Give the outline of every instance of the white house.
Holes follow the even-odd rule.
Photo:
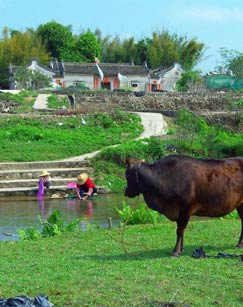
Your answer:
[[[173,91],[175,86],[176,81],[180,78],[182,71],[181,67],[178,63],[167,69],[163,69],[159,68],[155,70],[149,70],[146,65],[123,64],[117,63],[79,63],[51,61],[48,66],[44,66],[35,59],[26,67],[34,72],[36,70],[47,76],[52,78],[53,83],[59,84],[63,87],[76,86],[83,84],[87,88],[91,90],[99,89],[116,90],[125,87],[129,87],[136,91]],[[10,75],[10,89],[15,89],[19,87],[14,77],[16,71],[19,67],[12,67],[9,69]]]

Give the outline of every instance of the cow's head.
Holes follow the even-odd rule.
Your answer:
[[[125,196],[132,198],[133,197],[138,196],[140,192],[139,186],[139,176],[138,172],[142,161],[131,159],[126,158],[125,162],[126,164],[126,171],[125,176],[126,174],[127,185],[125,191]]]

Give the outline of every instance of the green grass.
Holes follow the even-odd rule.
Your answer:
[[[0,101],[15,102],[16,104],[16,106],[12,107],[10,111],[10,112],[17,113],[28,113],[33,111],[32,107],[33,107],[34,102],[38,94],[34,91],[22,91],[18,94],[6,93],[0,95]]]
[[[127,243],[126,248],[129,253],[125,253],[121,241],[121,228],[113,228],[109,230],[95,230],[86,232],[66,234],[36,241],[0,242],[1,252],[0,262],[1,272],[0,276],[1,292],[1,297],[9,297],[22,294],[33,297],[39,293],[43,293],[49,296],[50,301],[57,307],[104,306],[163,306],[162,302],[176,302],[195,307],[215,306],[240,307],[243,303],[242,283],[243,279],[242,271],[243,265],[239,258],[225,259],[216,259],[212,258],[198,259],[192,258],[192,252],[201,245],[207,254],[215,255],[219,252],[240,253],[234,247],[238,239],[240,224],[239,220],[226,220],[220,220],[197,222],[190,222],[185,234],[184,253],[179,257],[173,259],[170,255],[175,242],[175,223],[167,221],[162,225],[129,226],[125,229],[123,240]]]
[[[65,108],[69,108],[69,102],[67,96],[63,95],[52,95],[48,97],[48,107],[51,108],[55,109],[59,109],[64,107]]]
[[[138,116],[134,114],[130,114],[118,111],[115,111],[109,114],[98,113],[93,115],[87,116],[78,115],[68,116],[8,116],[0,117],[0,133],[1,151],[0,162],[17,161],[42,161],[66,158],[92,152],[114,144],[120,144],[139,135],[143,129]]]

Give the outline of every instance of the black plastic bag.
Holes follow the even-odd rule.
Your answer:
[[[9,307],[33,307],[33,303],[32,299],[28,298],[30,297],[24,296],[18,296],[11,298],[7,299],[6,306]]]
[[[205,252],[202,247],[197,248],[194,252],[193,250],[193,255],[191,255],[195,258],[203,258],[207,257]]]
[[[48,296],[42,295],[44,294],[40,294],[36,296],[34,300],[34,306],[37,307],[54,307],[54,305],[48,301]]]
[[[0,299],[0,307],[54,307],[54,305],[50,302],[48,301],[48,297],[42,294],[38,294],[34,299],[34,301],[30,298],[26,296],[23,295],[10,298],[6,299]]]

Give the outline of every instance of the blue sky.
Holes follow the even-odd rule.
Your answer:
[[[64,25],[72,25],[73,29],[73,33],[78,34],[83,30],[100,28],[103,37],[109,33],[111,36],[120,35],[122,39],[132,36],[137,39],[141,39],[145,37],[151,37],[152,31],[157,31],[168,30],[171,34],[175,33],[181,36],[185,35],[189,38],[195,38],[200,42],[204,43],[207,49],[205,55],[205,59],[199,64],[198,68],[205,72],[211,71],[220,64],[219,48],[223,47],[243,52],[243,0],[206,0],[202,1],[182,0],[156,0],[150,1],[146,0],[64,0],[0,0],[0,32],[6,26],[9,28],[23,31],[27,28],[32,28],[36,29],[41,24],[54,20]]]

